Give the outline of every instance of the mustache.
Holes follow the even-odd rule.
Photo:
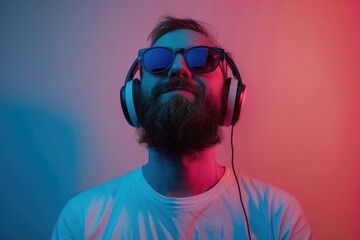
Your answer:
[[[153,88],[152,93],[153,98],[155,99],[161,95],[161,94],[174,90],[184,90],[192,93],[195,95],[200,95],[202,91],[202,87],[189,81],[181,78],[177,77],[163,83],[160,83]]]

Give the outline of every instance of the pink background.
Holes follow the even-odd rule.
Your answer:
[[[304,209],[317,239],[360,239],[360,124],[360,66],[360,1],[286,1],[235,0],[167,1],[163,0],[141,1],[70,1],[64,2],[0,1],[0,46],[0,196],[0,238],[47,239],[61,209],[69,198],[82,191],[133,169],[146,162],[146,149],[137,145],[135,130],[128,125],[123,117],[119,101],[119,92],[128,69],[139,48],[147,47],[146,37],[161,15],[166,13],[181,17],[188,16],[211,24],[217,30],[219,43],[232,54],[249,90],[240,121],[235,128],[235,146],[236,168],[243,173],[277,185],[296,196]],[[230,165],[230,150],[229,129],[224,129],[225,138],[217,153],[220,164]]]

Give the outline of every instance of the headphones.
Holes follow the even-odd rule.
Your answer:
[[[240,74],[235,64],[231,58],[227,53],[224,53],[226,63],[232,71],[233,79],[232,77],[226,78],[225,83],[227,86],[228,91],[227,104],[227,108],[225,116],[223,122],[220,124],[223,126],[234,126],[239,119],[242,103],[244,102],[246,86],[242,82]],[[136,97],[134,93],[135,88],[140,88],[141,81],[137,78],[133,78],[139,70],[139,62],[137,58],[133,63],[127,74],[124,85],[120,91],[120,99],[123,113],[127,121],[131,126],[136,127],[141,127],[136,111],[137,101]]]

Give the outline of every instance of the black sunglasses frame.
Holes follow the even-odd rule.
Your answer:
[[[152,47],[141,49],[138,52],[138,60],[141,66],[148,72],[152,74],[160,74],[168,71],[172,66],[175,60],[177,54],[179,53],[183,55],[187,66],[192,72],[201,73],[208,73],[214,71],[217,67],[219,65],[220,61],[224,59],[224,49],[215,47],[207,46],[195,46],[187,49],[183,48],[177,48],[175,49],[167,47],[157,46],[159,47]],[[218,57],[217,62],[212,69],[211,69],[207,71],[199,71],[190,67],[187,62],[187,53],[192,50],[197,48],[208,48],[214,50],[218,53]],[[166,49],[171,51],[173,55],[172,61],[166,69],[159,71],[154,72],[147,70],[143,62],[144,56],[144,54],[148,51],[157,48],[161,48]]]

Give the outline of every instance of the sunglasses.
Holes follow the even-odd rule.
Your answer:
[[[146,71],[152,74],[159,74],[165,72],[169,70],[173,64],[177,54],[179,53],[183,55],[186,62],[187,66],[191,71],[199,73],[207,73],[211,72],[215,70],[219,64],[220,60],[223,59],[224,54],[224,50],[220,48],[213,47],[207,46],[197,46],[190,48],[186,49],[182,48],[174,49],[166,47],[152,47],[139,50],[139,60]]]

